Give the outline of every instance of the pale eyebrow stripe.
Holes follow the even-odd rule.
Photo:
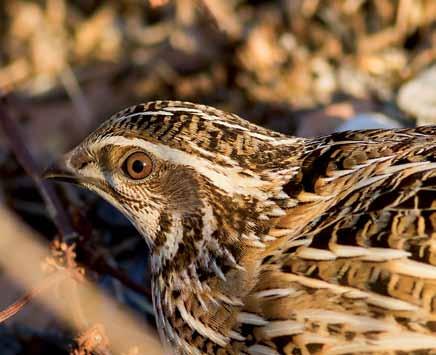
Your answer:
[[[192,108],[178,107],[165,107],[163,110],[171,112],[185,112],[201,114],[204,113],[199,109]]]
[[[266,198],[266,193],[257,188],[263,183],[259,177],[248,177],[241,179],[238,175],[237,169],[232,169],[226,168],[224,171],[217,166],[205,159],[162,144],[156,144],[137,138],[129,138],[121,136],[109,136],[93,144],[96,150],[100,149],[103,146],[110,144],[121,146],[137,146],[153,154],[159,158],[176,162],[189,166],[208,178],[217,186],[223,190],[231,193],[252,194],[261,199]]]
[[[173,113],[164,111],[143,111],[145,112],[141,112],[130,114],[126,116],[122,116],[117,119],[125,119],[138,116],[158,115],[173,116]]]

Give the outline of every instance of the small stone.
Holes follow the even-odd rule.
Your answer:
[[[334,130],[337,132],[352,130],[373,129],[377,129],[381,128],[385,129],[398,128],[402,128],[401,124],[387,116],[380,113],[375,113],[372,112],[368,113],[362,113],[355,116],[351,118],[341,125]]]
[[[436,64],[420,74],[415,78],[405,84],[400,88],[397,101],[399,107],[406,112],[416,118],[417,125],[436,124]]]

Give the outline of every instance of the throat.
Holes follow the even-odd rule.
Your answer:
[[[222,232],[218,230],[216,220],[205,212],[202,219],[195,216],[173,216],[170,227],[166,228],[167,232],[157,240],[152,251],[152,272],[155,274],[183,274],[189,271],[189,278],[201,282],[214,277],[224,280],[226,273],[233,269],[241,269],[242,267],[238,262],[241,256],[242,248],[236,240],[229,244]]]
[[[236,316],[243,304],[243,300],[254,287],[258,279],[259,267],[264,246],[261,240],[254,240],[266,233],[269,221],[261,220],[256,217],[265,210],[261,203],[244,196],[228,196],[215,194],[209,194],[202,200],[204,204],[194,214],[172,214],[161,218],[160,233],[154,241],[152,252],[152,268],[153,290],[156,312],[163,321],[166,336],[176,344],[187,334],[199,334],[218,346],[225,346],[230,340],[228,336]],[[189,332],[180,333],[183,328],[180,324],[181,320],[191,328]]]
[[[197,334],[215,346],[225,347],[231,340],[228,336],[234,318],[243,304],[242,300],[245,295],[253,286],[252,284],[256,278],[250,271],[254,269],[247,264],[247,259],[254,260],[245,256],[242,247],[237,243],[232,243],[222,235],[223,228],[217,229],[217,223],[208,223],[207,226],[197,220],[191,220],[192,216],[179,219],[171,224],[173,232],[162,246],[159,253],[156,248],[152,254],[153,274],[153,291],[155,303],[155,310],[162,322],[162,328],[170,342],[176,347],[191,342],[190,335]],[[185,327],[180,326],[182,320]],[[185,228],[189,224],[190,228]]]

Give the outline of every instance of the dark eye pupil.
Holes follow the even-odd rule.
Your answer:
[[[132,165],[132,169],[135,173],[139,174],[140,173],[144,170],[144,162],[139,160],[135,160]]]
[[[140,180],[144,179],[151,174],[153,167],[153,162],[149,156],[144,153],[139,151],[129,155],[122,163],[120,167],[124,174],[129,178],[135,180]]]

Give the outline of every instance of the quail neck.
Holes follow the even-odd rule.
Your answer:
[[[289,137],[252,124],[237,116],[207,106],[177,101],[156,101],[127,108],[113,116],[47,171],[46,176],[80,184],[98,193],[124,213],[142,234],[151,250],[153,293],[157,324],[162,338],[176,354],[343,354],[347,353],[384,354],[388,351],[416,351],[429,355],[436,347],[436,244],[434,240],[436,221],[436,130],[433,126],[413,129],[346,132],[313,139]]]

